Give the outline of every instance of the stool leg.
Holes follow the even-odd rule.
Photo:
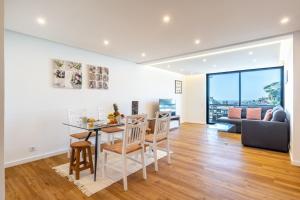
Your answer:
[[[83,148],[82,151],[83,162],[85,167],[87,166],[87,161],[86,156],[87,158],[86,152],[86,148]]]
[[[93,164],[92,155],[91,147],[88,147],[88,153],[89,161],[90,171],[92,175],[94,172]]]
[[[81,149],[79,148],[77,148],[76,151],[76,159],[75,172],[76,174],[75,179],[78,180],[79,180],[80,174],[80,153]]]
[[[73,174],[73,169],[74,161],[75,151],[72,147],[71,152],[70,159],[69,174],[69,175]]]

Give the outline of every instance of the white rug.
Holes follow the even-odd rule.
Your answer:
[[[108,163],[106,172],[105,177],[102,177],[101,167],[98,167],[97,172],[97,180],[98,181],[94,182],[94,174],[90,174],[90,171],[88,170],[81,171],[79,180],[75,180],[75,175],[69,175],[69,163],[68,163],[54,167],[53,168],[58,174],[64,177],[67,177],[70,182],[72,182],[88,197],[122,179],[122,167],[123,165],[121,161],[121,156],[113,154],[108,154]],[[142,169],[141,165],[127,158],[128,171],[128,175],[136,172]],[[153,156],[149,155],[147,150],[147,152],[145,155],[146,165],[148,166],[154,162]],[[158,150],[158,160],[166,156],[166,152]],[[119,168],[120,171],[110,168],[111,165],[114,168]],[[138,158],[140,161],[140,154]],[[141,179],[142,177],[142,171],[141,173]]]

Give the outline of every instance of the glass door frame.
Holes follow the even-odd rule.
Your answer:
[[[214,123],[209,122],[209,98],[210,94],[209,93],[209,86],[210,88],[209,81],[209,76],[212,75],[218,75],[234,73],[238,73],[239,79],[238,83],[239,85],[239,105],[237,106],[244,106],[242,105],[241,104],[241,74],[244,72],[249,72],[267,70],[276,69],[280,69],[280,85],[282,89],[281,90],[281,100],[280,104],[283,108],[284,106],[284,66],[278,66],[274,67],[271,67],[261,68],[242,70],[232,71],[224,72],[210,73],[206,74],[206,123],[209,124],[214,124]],[[231,106],[229,105],[221,105],[220,103],[220,106]],[[254,105],[257,106],[267,106],[265,105]]]

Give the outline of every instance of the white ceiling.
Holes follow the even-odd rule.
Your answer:
[[[85,49],[139,63],[199,51],[261,38],[289,33],[300,29],[300,0],[75,0],[5,0],[5,28],[11,30]],[[37,17],[44,17],[47,22],[45,26],[41,26],[35,22]],[[279,23],[280,19],[286,16],[292,20],[284,26]],[[170,24],[164,24],[161,19],[167,13],[171,18]],[[103,44],[104,39],[110,40],[110,44],[107,48]],[[202,41],[199,45],[195,45],[194,40],[198,38]],[[141,57],[142,52],[146,53],[147,57]]]
[[[275,43],[268,45],[264,46],[260,46],[252,48],[247,48],[250,44],[244,45],[240,48],[246,48],[246,49],[223,53],[191,59],[186,60],[182,60],[174,62],[169,62],[166,59],[166,63],[160,64],[154,66],[162,69],[187,75],[205,73],[219,72],[239,70],[248,69],[258,68],[273,67],[282,65],[282,61],[280,59],[280,43]],[[211,51],[212,55],[220,50]],[[229,48],[231,49],[226,49],[227,52],[235,49],[233,48]],[[205,58],[205,62],[203,61]]]

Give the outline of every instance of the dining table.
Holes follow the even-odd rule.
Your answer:
[[[85,141],[88,141],[91,136],[92,133],[95,132],[95,151],[94,156],[95,154],[94,165],[94,170],[95,168],[94,175],[94,181],[96,181],[97,171],[98,152],[98,146],[99,142],[98,140],[99,134],[103,128],[118,127],[124,126],[124,123],[119,123],[113,124],[96,122],[92,123],[83,123],[79,122],[77,123],[63,122],[63,125],[67,126],[84,130],[89,132],[89,133],[85,139]],[[101,141],[100,142],[101,144]]]

